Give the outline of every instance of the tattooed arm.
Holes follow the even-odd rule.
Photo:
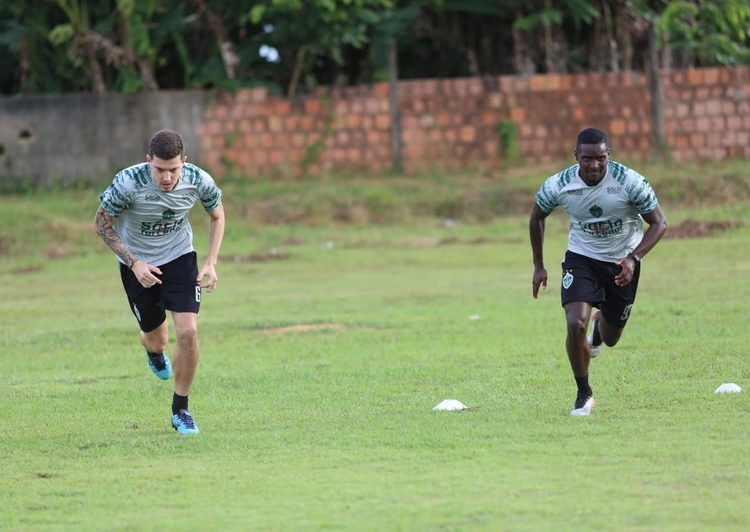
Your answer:
[[[98,235],[133,272],[135,276],[142,286],[148,288],[156,284],[161,284],[161,280],[156,276],[162,273],[158,267],[149,264],[137,259],[127,247],[114,229],[115,217],[110,214],[100,205],[95,217],[95,227]]]
[[[128,267],[132,269],[133,265],[138,259],[134,256],[121,239],[114,229],[115,217],[110,214],[100,205],[95,217],[95,225],[96,231],[99,236]]]

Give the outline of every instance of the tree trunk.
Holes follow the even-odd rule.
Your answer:
[[[659,161],[663,159],[665,143],[664,134],[662,110],[661,85],[660,72],[658,64],[658,59],[656,30],[652,25],[649,29],[649,58],[648,65],[650,80],[651,108],[653,125],[654,145],[655,158]]]
[[[528,55],[528,48],[525,39],[525,34],[520,30],[512,26],[513,52],[513,57],[514,67],[517,75],[526,76],[530,75],[534,73],[533,62]],[[516,21],[522,19],[522,12],[517,9],[515,17]]]
[[[619,60],[619,56],[617,42],[613,25],[612,15],[608,0],[602,0],[602,6],[605,22],[606,39],[608,43],[609,59],[609,67],[612,72],[620,72]]]
[[[106,94],[107,92],[106,85],[103,78],[103,74],[101,66],[92,51],[88,58],[89,68],[89,73],[92,85],[92,91],[97,94]]]
[[[235,67],[241,62],[235,51],[235,47],[233,43],[227,39],[225,30],[220,17],[210,8],[204,0],[193,0],[198,7],[199,12],[206,14],[208,25],[213,33],[217,43],[226,74],[229,79],[236,79]]]
[[[632,21],[623,8],[618,4],[616,11],[615,27],[616,37],[620,44],[619,47],[622,52],[622,68],[626,71],[633,71],[633,44],[632,33],[633,29],[632,25]]]
[[[403,172],[400,118],[399,95],[398,65],[397,46],[396,40],[391,38],[388,42],[388,67],[390,88],[389,101],[391,121],[392,166],[394,172],[400,176]]]
[[[552,26],[547,24],[543,25],[544,41],[545,62],[546,72],[550,73],[554,72],[554,41],[552,35]],[[549,10],[552,8],[552,4],[551,0],[545,0],[545,9]]]
[[[292,97],[296,95],[297,88],[302,72],[304,64],[304,57],[306,53],[306,48],[303,44],[298,50],[294,67],[288,89],[287,94],[288,97]]]

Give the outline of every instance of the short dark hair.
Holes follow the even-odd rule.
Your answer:
[[[169,160],[179,156],[184,156],[185,151],[183,138],[173,130],[163,129],[154,134],[150,140],[149,149],[149,157],[157,157],[163,160]]]
[[[588,144],[598,145],[603,143],[608,146],[607,136],[602,130],[595,128],[587,128],[580,132],[578,136],[576,144],[576,148],[579,148],[581,145]]]

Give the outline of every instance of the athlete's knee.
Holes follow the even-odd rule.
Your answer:
[[[587,331],[587,322],[582,317],[578,316],[567,316],[567,328],[569,336],[576,337],[585,336]]]
[[[178,343],[185,345],[192,345],[197,343],[198,332],[196,323],[184,323],[176,326],[176,334]]]

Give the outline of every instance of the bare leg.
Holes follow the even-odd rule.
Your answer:
[[[564,309],[566,314],[567,327],[566,348],[571,368],[575,377],[585,377],[588,375],[591,355],[587,339],[587,329],[592,307],[589,303],[583,302],[572,302],[565,305]]]
[[[168,337],[169,333],[167,320],[165,319],[159,327],[147,333],[140,331],[140,341],[146,350],[153,353],[162,353],[166,348],[168,341]]]
[[[603,315],[600,314],[598,322],[599,328],[599,333],[602,339],[603,343],[609,347],[615,346],[618,342],[624,329],[622,328],[617,328],[611,325],[604,320]]]
[[[197,314],[189,312],[172,312],[176,333],[177,340],[173,355],[172,365],[175,383],[175,394],[188,397],[197,368],[199,356],[199,350],[197,332]]]

